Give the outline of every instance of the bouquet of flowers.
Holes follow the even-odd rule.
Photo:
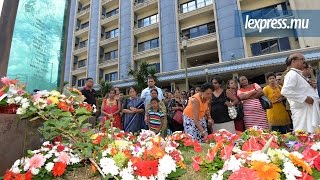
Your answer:
[[[3,85],[0,89],[0,104],[1,110],[0,108],[0,113],[11,113],[15,114],[17,112],[17,108],[22,106],[25,108],[29,106],[28,95],[25,91],[25,89],[26,85],[21,83],[17,80],[16,79],[12,80],[7,77],[2,77],[1,80],[1,84]]]
[[[68,165],[70,167],[74,166],[79,165],[80,161],[80,157],[73,152],[72,146],[67,144],[65,145],[59,142],[52,144],[47,141],[43,143],[42,147],[38,150],[28,151],[28,156],[20,159],[16,160],[11,169],[7,171],[4,177],[4,180],[23,179],[53,179],[53,177],[61,176],[66,173]]]

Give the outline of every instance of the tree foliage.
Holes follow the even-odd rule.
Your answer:
[[[157,70],[155,68],[151,68],[149,64],[144,61],[142,61],[139,65],[137,70],[135,69],[130,69],[128,73],[128,75],[133,77],[135,81],[137,90],[140,92],[147,86],[147,78],[148,76],[152,76],[154,77],[156,82],[157,82],[157,78],[155,74],[157,73]]]
[[[113,87],[111,83],[108,81],[101,80],[99,84],[100,86],[100,92],[102,97],[106,97],[105,96],[111,89]]]

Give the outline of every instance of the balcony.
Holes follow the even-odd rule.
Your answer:
[[[103,69],[104,68],[118,65],[118,58],[110,59],[102,58],[101,60],[100,58],[99,64],[99,68]]]
[[[108,17],[103,17],[102,15],[101,22],[102,27],[103,26],[107,24],[113,24],[118,23],[119,16],[119,12],[118,14]]]
[[[159,22],[152,24],[147,26],[138,28],[137,24],[134,29],[134,35],[138,35],[142,36],[146,34],[147,33],[151,33],[152,30],[152,32],[155,31],[159,32]]]
[[[188,40],[187,45],[189,47],[187,48],[192,47],[208,44],[216,43],[217,39],[216,34],[217,33],[214,32],[204,35],[189,39]],[[180,49],[183,49],[182,45],[180,43]]]
[[[142,13],[151,9],[159,7],[158,6],[158,0],[139,0],[139,2],[135,2],[134,5],[133,10],[134,8],[134,12],[138,13]]]
[[[133,57],[134,60],[137,60],[151,57],[158,56],[159,56],[160,52],[160,48],[158,47],[155,48],[139,52],[138,53],[138,49],[136,47],[135,50],[135,55]]]
[[[88,34],[89,26],[89,22],[88,24],[81,27],[76,27],[76,30],[74,35],[77,36],[84,36],[84,34]]]
[[[183,13],[180,13],[178,17],[179,21],[186,21],[191,19],[189,18],[196,17],[199,15],[208,14],[212,14],[213,12],[213,5],[211,4],[208,5],[200,8],[198,8],[194,10]]]
[[[79,61],[78,64],[74,64],[74,65],[73,69],[71,73],[73,74],[71,75],[77,75],[81,74],[86,73],[86,60],[82,60],[84,61]]]
[[[119,0],[102,0],[101,3],[102,7],[103,6],[107,4],[109,5],[109,3],[111,7],[113,4],[119,4]]]
[[[116,37],[106,39],[104,38],[105,39],[101,39],[100,44],[100,46],[104,47],[108,44],[109,45],[114,44],[118,42],[118,36]]]
[[[83,20],[89,18],[90,6],[90,4],[84,7],[79,11],[78,12],[76,16],[78,19]]]
[[[75,46],[74,51],[74,55],[79,55],[77,56],[84,55],[87,51],[87,42],[83,43],[85,44],[81,44],[77,46]]]

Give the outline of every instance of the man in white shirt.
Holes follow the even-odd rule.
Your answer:
[[[281,94],[286,97],[290,105],[290,109],[292,113],[293,126],[294,130],[303,130],[307,132],[314,133],[319,126],[320,122],[319,97],[317,91],[309,83],[302,73],[303,72],[305,59],[303,55],[299,53],[295,53],[289,56],[289,63],[291,68],[289,72],[286,74],[283,87],[281,91]]]
[[[143,90],[141,94],[141,98],[144,102],[145,107],[147,107],[150,102],[151,98],[151,93],[149,92],[153,89],[157,89],[158,93],[158,98],[160,101],[164,100],[164,98],[163,93],[161,89],[155,86],[155,82],[154,77],[150,76],[148,78],[148,87]]]

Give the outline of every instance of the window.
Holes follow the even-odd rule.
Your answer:
[[[80,25],[80,29],[81,29],[85,28],[89,26],[89,21]]]
[[[115,15],[119,13],[119,9],[117,9],[119,8],[115,9],[106,13],[106,16],[107,18]]]
[[[143,27],[145,27],[158,22],[159,19],[158,14],[156,14],[151,16],[138,20],[138,28]]]
[[[255,56],[260,55],[273,53],[283,51],[289,50],[291,49],[290,46],[289,38],[288,37],[284,37],[284,38],[268,40],[268,41],[259,42],[252,44],[251,45],[251,50],[253,55]]]
[[[158,74],[160,71],[160,63],[156,63],[152,64],[149,64],[148,69],[155,69],[157,72]]]
[[[249,18],[252,19],[267,19],[284,16],[291,15],[291,12],[288,11],[287,1],[283,3],[274,5],[266,7],[243,13],[243,19],[245,20],[247,15],[249,15]]]
[[[80,42],[80,44],[79,48],[81,48],[86,47],[87,43],[88,40],[87,40]]]
[[[139,52],[155,48],[159,47],[159,39],[157,38],[155,39],[150,40],[143,42],[139,43],[138,46],[138,52]]]
[[[105,53],[105,59],[108,60],[114,59],[118,58],[118,50],[113,50],[115,51],[112,51]]]
[[[110,81],[108,82],[115,81],[118,79],[117,75],[118,77],[118,73],[116,72],[111,72],[113,73],[105,74],[105,81]]]
[[[106,39],[117,37],[118,37],[119,32],[118,28],[116,29],[106,32]]]
[[[83,59],[85,60],[80,60],[78,63],[78,68],[81,68],[86,66],[87,59]]]
[[[210,33],[214,33],[215,31],[215,23],[213,22],[206,24],[195,27],[185,30],[182,31],[182,35],[185,36],[187,36],[189,38],[193,38],[205,35]]]
[[[80,87],[86,86],[85,85],[85,79],[79,79],[77,82],[77,86]]]
[[[196,9],[207,6],[211,4],[212,4],[212,0],[192,0],[194,1],[190,1],[181,5],[180,4],[181,13],[183,13],[195,10]]]

